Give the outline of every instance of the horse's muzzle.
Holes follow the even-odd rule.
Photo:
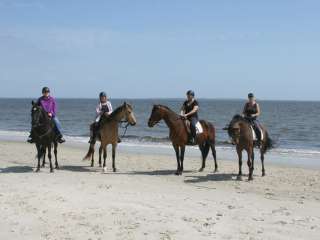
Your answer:
[[[155,122],[150,119],[149,119],[148,123],[148,127],[149,127],[151,128],[155,126],[156,122]]]

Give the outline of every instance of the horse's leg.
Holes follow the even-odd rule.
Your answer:
[[[185,150],[185,146],[182,146],[180,149],[180,158],[181,164],[180,169],[181,175],[184,169],[183,163],[184,161]]]
[[[237,146],[237,151],[239,162],[239,170],[238,177],[236,177],[240,180],[242,176],[242,150],[238,147]]]
[[[99,167],[103,166],[102,165],[102,160],[101,162],[102,158],[102,150],[103,150],[100,144],[99,151]]]
[[[175,145],[173,146],[176,154],[177,164],[177,172],[176,170],[175,175],[180,175],[180,158],[179,154],[180,156],[179,151],[179,146]]]
[[[215,143],[211,143],[210,146],[212,151],[213,159],[214,157],[215,168],[214,172],[217,172],[218,170],[217,160],[216,155]]]
[[[92,153],[91,162],[91,167],[94,167],[94,158],[95,148],[93,145],[92,149]]]
[[[116,154],[116,150],[117,144],[112,144],[112,164],[113,172],[116,172],[115,159]]]
[[[106,165],[107,151],[107,146],[103,146],[103,159],[104,157],[103,166],[103,171],[106,172],[107,170]]]
[[[253,180],[253,163],[252,154],[253,150],[250,146],[249,149],[247,149],[248,160],[247,163],[249,169],[249,173],[248,180],[249,181]]]
[[[37,165],[36,172],[39,172],[40,170],[40,161],[42,154],[42,150],[40,145],[38,144],[36,144],[37,152],[38,164]]]
[[[200,144],[199,146],[200,152],[201,150],[202,160],[202,165],[200,169],[199,168],[199,172],[202,172],[205,168],[206,163],[205,148],[205,142],[204,144]]]
[[[48,146],[48,157],[50,165],[50,172],[51,172],[55,171],[53,169],[52,160],[51,149],[52,147],[50,143]]]
[[[56,142],[54,142],[54,149],[55,163],[55,169],[59,169],[58,159],[57,154],[58,143]]]
[[[260,150],[261,159],[262,169],[262,176],[265,176],[264,159],[264,152],[262,148]]]
[[[44,148],[43,154],[42,165],[41,166],[42,168],[45,167],[45,163],[46,153],[46,148]]]

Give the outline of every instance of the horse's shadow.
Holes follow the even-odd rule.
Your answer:
[[[236,179],[237,175],[232,173],[216,173],[212,174],[208,174],[205,176],[185,176],[185,178],[184,182],[187,183],[198,183],[212,181],[217,181],[215,182],[224,181],[236,181]]]
[[[128,173],[128,174],[135,175],[140,175],[155,176],[159,175],[160,176],[166,176],[175,175],[176,170],[156,170],[152,171],[133,171]],[[192,173],[192,171],[184,171],[184,173]]]
[[[99,171],[91,167],[86,166],[82,166],[68,165],[64,165],[60,167],[60,170],[64,170],[74,172],[96,172]]]
[[[0,173],[24,173],[33,172],[33,167],[27,166],[9,166],[11,167],[1,168],[0,169]]]

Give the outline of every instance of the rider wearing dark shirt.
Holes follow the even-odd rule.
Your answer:
[[[257,103],[253,93],[249,93],[248,96],[248,101],[245,105],[243,110],[243,114],[245,118],[246,119],[251,123],[256,133],[258,142],[262,141],[261,140],[261,129],[259,121],[257,119],[258,116],[260,116],[261,112],[259,104]]]
[[[182,108],[181,109],[181,115],[190,121],[191,139],[189,139],[191,145],[195,143],[196,133],[196,125],[198,121],[198,115],[199,105],[196,99],[195,98],[195,94],[193,91],[189,90],[187,93],[187,99],[183,104]]]

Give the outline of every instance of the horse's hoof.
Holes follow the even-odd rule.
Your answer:
[[[115,168],[113,168],[113,172],[117,172],[117,169]]]
[[[265,175],[265,172],[262,172],[262,177],[266,176]]]
[[[102,164],[99,164],[100,169],[102,166]]]
[[[41,165],[41,168],[44,168],[45,166],[45,164]]]
[[[219,172],[218,169],[215,169],[214,172],[215,173]]]
[[[103,171],[104,173],[107,172],[107,167],[103,167]]]
[[[35,172],[40,172],[40,168],[37,168]]]
[[[203,172],[204,168],[201,168],[197,171],[202,172]]]
[[[248,181],[252,181],[253,179],[254,178],[249,176]]]
[[[175,175],[179,176],[181,174],[178,170],[177,172],[176,170]]]
[[[56,167],[55,165],[55,169],[59,169],[61,168],[57,165]]]
[[[52,169],[50,169],[50,173],[53,173],[55,171]]]
[[[241,181],[242,179],[242,175],[237,175],[237,180]]]

